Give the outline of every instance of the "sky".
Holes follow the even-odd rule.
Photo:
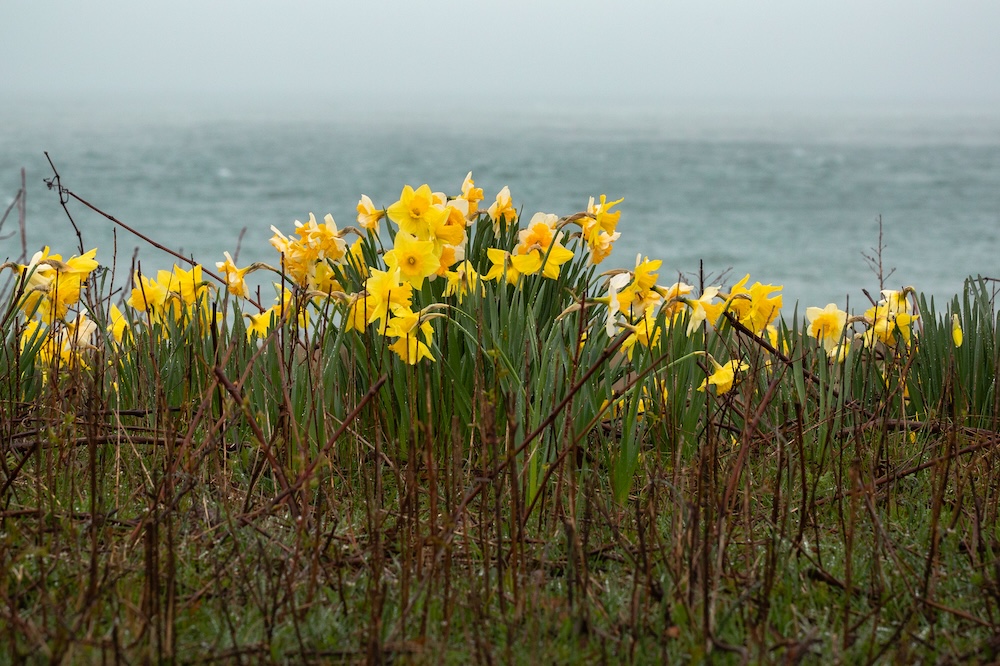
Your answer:
[[[1000,3],[995,0],[836,0],[680,1],[520,0],[392,0],[356,2],[309,0],[175,0],[155,3],[126,0],[6,0],[0,10],[6,29],[0,39],[0,99],[63,95],[127,97],[160,96],[279,97],[302,106],[329,101],[362,106],[370,100],[404,109],[460,104],[501,108],[529,102],[552,105],[617,106],[660,104],[906,106],[987,108],[1000,104]]]

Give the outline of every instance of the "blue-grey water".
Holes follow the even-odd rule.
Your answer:
[[[590,196],[623,197],[620,240],[606,266],[632,266],[638,253],[663,260],[661,282],[670,283],[679,275],[696,284],[700,265],[711,283],[733,283],[749,272],[752,280],[784,285],[786,305],[865,304],[862,288],[875,294],[879,283],[864,257],[878,242],[878,218],[883,221],[885,269],[896,268],[886,286],[910,284],[941,299],[959,293],[966,275],[1000,276],[1000,113],[703,113],[651,109],[583,112],[541,108],[508,115],[484,113],[413,116],[385,111],[377,114],[271,113],[118,111],[97,105],[99,111],[79,115],[68,109],[8,106],[0,115],[0,203],[8,203],[20,185],[20,167],[27,169],[27,232],[29,253],[45,244],[67,255],[77,251],[77,241],[55,195],[42,182],[53,174],[42,152],[47,150],[69,189],[149,236],[209,266],[235,250],[240,230],[246,227],[238,262],[277,261],[268,239],[271,225],[290,231],[295,220],[332,213],[340,226],[353,224],[358,196],[366,193],[381,207],[394,202],[405,183],[455,194],[469,169],[490,200],[506,184],[526,217],[537,211],[567,214],[584,209]],[[70,206],[88,249],[96,245],[105,264],[111,260],[112,224],[78,205]],[[119,268],[124,271],[137,245],[144,269],[169,268],[173,259],[118,231]],[[16,258],[21,250],[12,219],[0,231],[0,258]]]

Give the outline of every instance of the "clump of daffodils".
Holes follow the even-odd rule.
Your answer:
[[[329,213],[320,220],[313,213],[286,232],[273,225],[270,243],[278,254],[276,261],[239,267],[228,251],[212,273],[198,265],[147,274],[136,272],[124,302],[126,311],[109,304],[107,334],[119,345],[130,340],[132,326],[159,326],[162,334],[173,326],[208,332],[216,296],[235,299],[245,313],[247,337],[261,344],[277,326],[289,325],[305,331],[316,321],[332,322],[351,335],[371,335],[407,365],[435,361],[437,333],[462,310],[472,316],[488,297],[502,289],[523,289],[534,281],[566,281],[564,314],[587,307],[594,308],[591,323],[603,328],[608,339],[623,335],[622,352],[633,363],[638,349],[657,350],[678,324],[683,335],[717,331],[731,321],[777,346],[777,327],[783,303],[780,286],[743,278],[729,288],[713,284],[700,290],[682,281],[668,283],[659,279],[663,261],[639,255],[631,269],[607,271],[590,284],[591,268],[606,260],[620,236],[621,198],[591,197],[579,212],[564,216],[538,211],[523,221],[508,187],[503,187],[489,203],[469,172],[451,195],[426,185],[404,185],[397,200],[382,208],[363,194],[356,204],[356,226],[339,227]],[[92,272],[97,268],[96,249],[65,260],[45,247],[25,265],[7,264],[22,280],[17,305],[31,324],[23,329],[22,346],[39,349],[40,359],[84,362],[86,350],[97,345],[95,324],[74,311]],[[910,347],[917,315],[911,304],[912,288],[883,291],[881,300],[861,316],[852,316],[834,304],[806,308],[807,334],[833,360],[843,360],[853,347],[893,351]],[[741,359],[718,365],[712,358],[712,370],[699,389],[727,393],[747,367]],[[261,305],[254,301],[248,279],[260,269],[279,277],[274,304]],[[962,333],[956,316],[953,335],[956,346],[961,345]],[[603,294],[580,301],[573,294],[586,292]]]
[[[900,349],[909,349],[913,340],[913,325],[920,318],[909,298],[916,292],[911,286],[900,290],[883,290],[879,301],[860,316],[852,316],[832,302],[823,308],[812,307],[806,308],[807,334],[823,348],[831,360],[843,361],[852,348],[858,347],[891,355]],[[953,319],[953,337],[957,346],[961,346],[961,327],[955,328],[957,314]],[[863,329],[859,332],[855,332],[857,326]]]
[[[915,290],[911,287],[907,287],[902,290],[883,290],[881,299],[862,316],[867,328],[862,337],[865,347],[870,348],[880,344],[889,349],[895,349],[899,343],[908,348],[912,338],[912,326],[919,317],[915,312],[908,298]]]
[[[97,325],[79,310],[80,301],[93,273],[98,267],[95,248],[83,254],[65,259],[59,254],[52,253],[48,246],[35,253],[26,265],[11,263],[2,265],[18,274],[18,286],[15,292],[18,308],[26,319],[18,341],[20,351],[34,350],[39,363],[46,369],[53,367],[88,367],[88,354],[97,344]]]

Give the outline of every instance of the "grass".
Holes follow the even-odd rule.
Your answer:
[[[34,275],[65,274],[67,261],[11,263],[3,298],[0,415],[0,644],[8,662],[405,663],[885,662],[989,663],[1000,649],[1000,465],[999,334],[994,280],[976,279],[940,311],[915,294],[902,297],[919,316],[907,345],[900,318],[891,340],[862,341],[874,318],[846,323],[846,358],[834,361],[796,313],[777,318],[771,335],[740,309],[774,304],[756,292],[716,300],[718,315],[689,330],[694,299],[660,298],[646,327],[642,311],[621,311],[606,335],[608,277],[588,263],[584,223],[609,213],[609,207],[559,220],[574,255],[553,279],[526,274],[517,286],[498,280],[473,283],[463,299],[443,294],[444,278],[414,288],[412,311],[422,306],[430,359],[411,364],[377,324],[347,330],[351,295],[375,291],[361,267],[383,270],[386,235],[358,231],[364,262],[335,264],[340,288],[321,297],[297,280],[288,254],[277,271],[291,293],[261,335],[247,335],[251,303],[193,278],[191,302],[183,300],[183,279],[163,278],[174,295],[147,311],[123,306],[132,333],[116,340],[108,305],[121,301],[108,268],[88,271],[81,299],[32,335],[48,304],[26,304]],[[466,238],[466,256],[480,274],[490,270],[487,248],[516,246],[517,226],[493,238],[489,218],[480,213]],[[86,344],[46,345],[81,314],[98,323]],[[697,390],[729,358],[746,362],[731,390]],[[958,316],[965,340],[955,347],[952,313]],[[387,320],[402,326],[403,311],[386,312]]]

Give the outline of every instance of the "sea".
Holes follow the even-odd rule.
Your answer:
[[[960,293],[967,276],[1000,277],[1000,110],[709,108],[652,105],[612,107],[536,104],[501,111],[458,106],[417,112],[389,105],[348,109],[301,100],[282,100],[270,105],[53,99],[6,103],[0,111],[0,203],[6,209],[20,188],[23,168],[26,185],[26,246],[29,254],[45,245],[66,256],[79,252],[79,241],[56,192],[45,185],[57,170],[64,187],[151,239],[212,268],[227,250],[243,265],[256,261],[279,263],[269,240],[272,225],[290,234],[295,221],[332,214],[340,227],[355,224],[355,206],[363,193],[383,208],[396,200],[405,184],[456,194],[469,170],[489,201],[506,185],[526,221],[536,211],[566,215],[585,209],[590,197],[622,198],[619,242],[601,269],[634,267],[638,255],[661,260],[660,282],[731,285],[742,278],[783,286],[785,312],[833,303],[860,312],[883,287],[912,286],[940,302]],[[126,276],[134,256],[147,274],[175,263],[173,258],[72,200],[66,205],[87,249],[98,247],[98,259]],[[22,251],[15,210],[0,227],[0,260],[16,259]]]

